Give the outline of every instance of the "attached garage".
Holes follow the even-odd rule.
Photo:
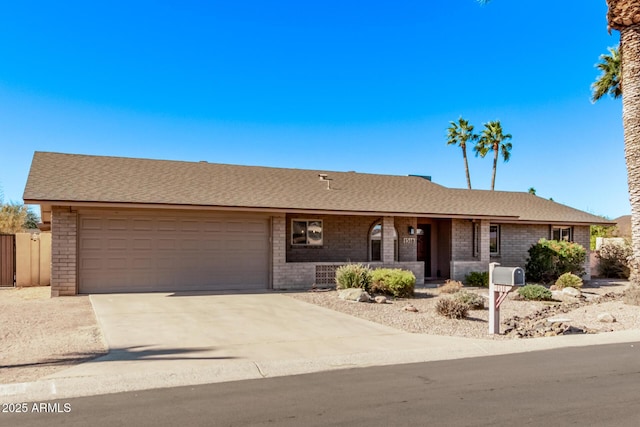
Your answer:
[[[198,213],[177,211],[167,212],[154,210],[150,212],[104,211],[80,211],[78,217],[78,255],[79,293],[110,293],[115,292],[245,290],[267,289],[269,285],[269,235],[270,225],[268,216],[241,214],[227,214],[203,212]]]

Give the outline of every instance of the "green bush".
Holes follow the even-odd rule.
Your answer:
[[[598,265],[599,272],[601,276],[609,278],[629,278],[630,270],[628,260],[632,253],[631,245],[627,242],[623,243],[610,242],[606,242],[596,251],[596,255],[599,260]]]
[[[484,309],[484,302],[485,302],[483,297],[475,293],[462,290],[454,294],[453,293],[453,298],[458,301],[468,305],[470,310],[480,310]]]
[[[586,259],[586,249],[579,244],[572,242],[540,239],[538,243],[531,246],[525,269],[527,279],[535,282],[550,283],[558,279],[560,275],[568,272],[580,276],[584,275],[584,263]]]
[[[560,290],[567,287],[572,287],[577,289],[582,287],[583,283],[581,278],[571,273],[563,273],[558,279],[555,283],[556,288]]]
[[[472,272],[465,276],[464,282],[467,286],[478,287],[489,287],[489,272]]]
[[[453,280],[446,280],[444,284],[440,287],[439,288],[440,293],[447,293],[452,294],[457,292],[461,290],[463,286],[461,282]]]
[[[552,299],[552,293],[548,289],[541,285],[534,285],[530,284],[522,287],[518,288],[518,294],[527,300],[533,300],[544,301]]]
[[[370,267],[360,264],[348,264],[340,267],[336,270],[336,275],[335,279],[338,289],[355,288],[361,288],[367,290],[369,290],[372,275]]]
[[[437,313],[443,316],[453,319],[461,319],[467,316],[469,308],[468,305],[455,299],[451,297],[442,297],[436,304],[436,309]]]
[[[415,275],[411,271],[399,269],[380,268],[372,271],[370,291],[374,293],[381,293],[401,298],[412,297],[414,293],[415,284],[416,280]]]

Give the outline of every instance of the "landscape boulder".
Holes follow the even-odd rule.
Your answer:
[[[348,289],[339,290],[338,295],[339,298],[347,301],[362,302],[368,302],[373,301],[371,297],[367,292],[360,288],[346,288]]]

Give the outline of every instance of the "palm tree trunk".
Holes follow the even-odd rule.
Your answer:
[[[640,284],[640,24],[633,24],[620,30],[621,36],[621,53],[623,96],[623,116],[625,151],[625,157],[628,176],[628,182],[631,210],[633,258],[631,265],[631,282],[636,285]]]
[[[493,191],[495,187],[495,182],[497,165],[498,157],[498,150],[494,150],[493,168],[491,186],[491,190]]]
[[[466,152],[466,147],[463,147],[462,151],[463,153],[464,162],[468,189],[471,189],[470,173],[469,170],[467,157]]]

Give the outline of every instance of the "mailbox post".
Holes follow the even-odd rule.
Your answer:
[[[516,286],[524,285],[525,281],[524,276],[524,270],[519,267],[499,267],[500,263],[489,263],[489,334],[500,334],[500,315],[499,308],[509,292],[513,290]]]

